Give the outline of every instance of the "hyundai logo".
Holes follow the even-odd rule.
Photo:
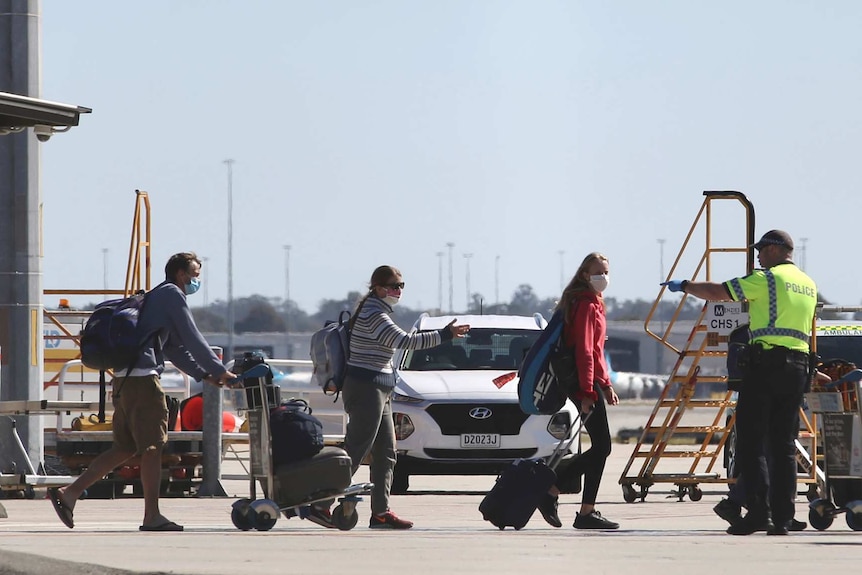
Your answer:
[[[492,415],[492,410],[486,407],[475,407],[469,411],[469,416],[475,419],[480,420],[489,419]]]

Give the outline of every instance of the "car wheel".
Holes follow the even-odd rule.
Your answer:
[[[409,488],[409,475],[406,470],[406,469],[401,466],[396,464],[393,475],[393,478],[390,492],[395,495],[406,494]]]

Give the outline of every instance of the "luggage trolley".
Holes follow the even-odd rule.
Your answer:
[[[240,365],[240,369],[234,371],[239,375],[245,389],[248,410],[250,457],[250,485],[249,498],[242,498],[232,503],[231,520],[238,529],[245,531],[249,530],[268,531],[274,526],[281,512],[288,518],[295,517],[308,518],[311,504],[338,498],[339,503],[332,511],[332,522],[339,530],[350,530],[358,523],[356,505],[373,487],[372,483],[351,484],[352,476],[350,458],[343,449],[327,445],[316,456],[273,469],[270,427],[270,407],[279,405],[279,387],[272,384],[272,375],[268,364],[260,363],[249,369],[247,364]],[[256,498],[257,480],[262,484],[263,498]]]
[[[862,405],[859,400],[862,395],[862,370],[855,369],[839,379],[806,394],[806,400],[811,411],[819,423],[825,475],[821,496],[809,502],[809,521],[815,529],[824,530],[830,527],[835,517],[845,512],[846,523],[853,531],[862,531]]]

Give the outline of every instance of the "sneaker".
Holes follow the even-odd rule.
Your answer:
[[[599,511],[595,510],[587,514],[583,514],[577,513],[573,525],[574,528],[579,529],[615,529],[619,528],[619,524],[603,517]]]
[[[538,506],[538,509],[547,523],[553,527],[558,528],[562,527],[561,521],[558,515],[558,497],[548,494],[544,494]]]
[[[741,507],[728,499],[723,499],[713,507],[713,511],[722,519],[731,524],[741,519]]]
[[[808,525],[806,522],[796,520],[792,518],[788,525],[788,530],[792,532],[797,532],[802,531],[806,529]]]
[[[760,531],[768,531],[775,528],[771,520],[766,516],[753,514],[750,512],[743,517],[734,522],[727,528],[726,533],[733,535],[748,535]]]
[[[413,528],[413,522],[401,519],[392,512],[388,511],[380,515],[372,515],[370,518],[369,528],[374,529],[397,529],[401,530]]]
[[[309,507],[307,519],[312,522],[327,528],[336,528],[332,521],[332,516],[329,509],[322,509],[313,505]]]

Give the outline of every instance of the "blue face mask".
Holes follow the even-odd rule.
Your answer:
[[[184,286],[184,290],[187,295],[191,295],[196,293],[199,289],[201,284],[199,278],[191,278],[189,283]]]

